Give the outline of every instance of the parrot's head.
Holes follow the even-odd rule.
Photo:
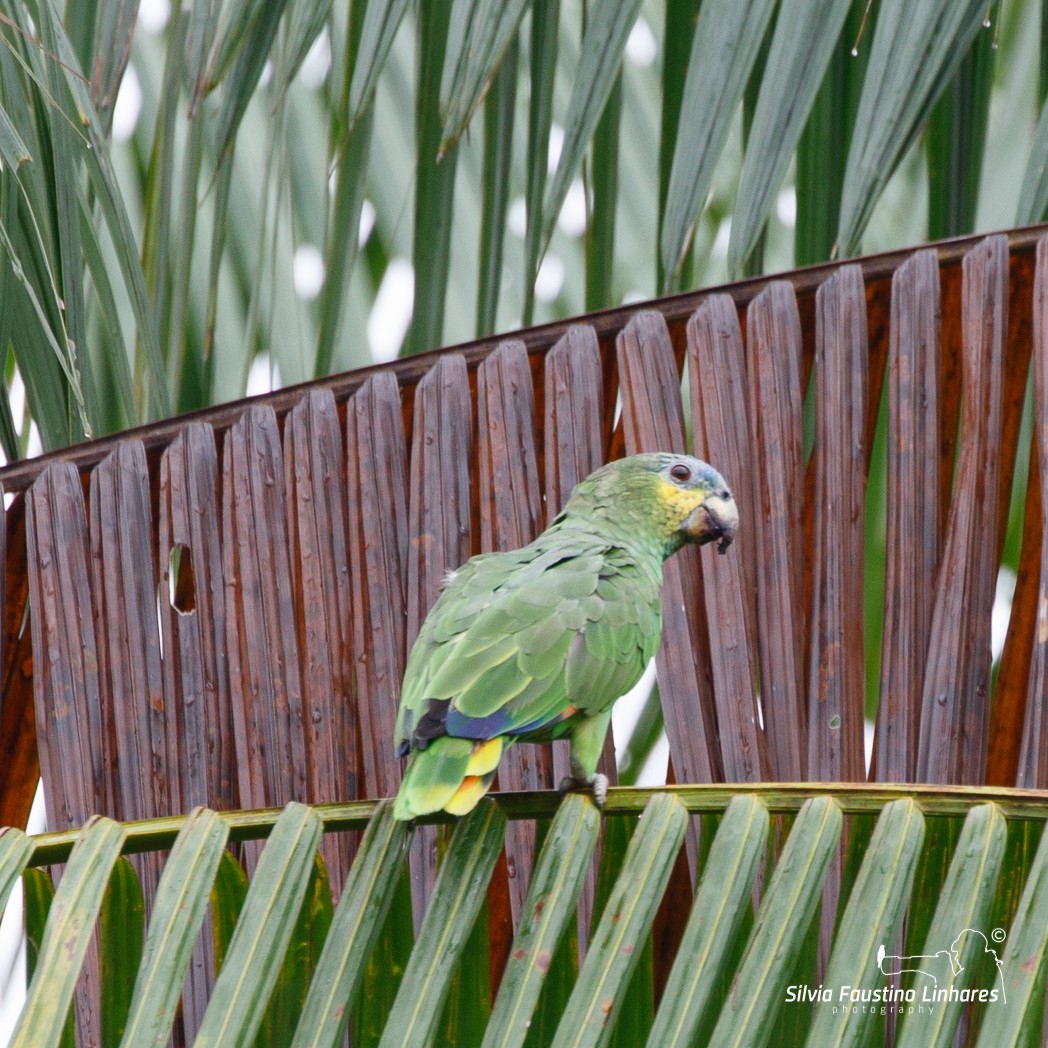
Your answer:
[[[575,497],[591,500],[608,516],[615,515],[626,526],[650,531],[651,537],[663,547],[667,555],[687,543],[704,544],[719,540],[718,550],[723,554],[733,539],[740,519],[732,492],[719,472],[707,463],[685,454],[652,453],[626,457],[605,465],[578,486]]]

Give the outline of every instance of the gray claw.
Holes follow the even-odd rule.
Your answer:
[[[607,776],[598,773],[588,780],[567,776],[560,781],[557,792],[564,793],[576,790],[585,790],[591,793],[594,801],[599,808],[603,808],[607,797],[608,783]]]

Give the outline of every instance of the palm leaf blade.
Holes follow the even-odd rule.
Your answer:
[[[1017,225],[1033,224],[1042,220],[1048,207],[1048,105],[1044,105],[1036,127],[1033,142],[1022,182],[1015,221]]]
[[[965,822],[927,937],[922,953],[932,952],[951,942],[963,929],[984,927],[989,915],[1007,837],[1005,822],[994,805],[984,805],[972,809]],[[963,1001],[945,1001],[927,1015],[910,1014],[904,1017],[898,1041],[899,1048],[930,1048],[952,1044],[956,1026],[964,1009]]]
[[[534,305],[534,285],[542,249],[542,204],[547,180],[550,134],[552,123],[555,70],[557,60],[560,0],[533,0],[531,20],[530,64],[531,93],[529,103],[525,191],[526,211],[523,323],[530,323]]]
[[[483,801],[457,826],[439,875],[432,900],[423,920],[419,935],[380,1044],[384,1048],[410,1044],[428,1044],[440,1019],[452,972],[464,948],[486,895],[488,881],[504,840],[506,820],[504,813],[491,801]]]
[[[228,827],[219,815],[206,809],[196,809],[187,819],[167,861],[157,891],[141,966],[138,972],[122,1044],[128,1046],[161,1042],[168,1036],[177,1005],[178,993],[188,965],[192,949],[205,915],[209,894],[228,835]]]
[[[86,825],[71,854],[60,885],[51,904],[38,960],[25,1005],[11,1040],[12,1048],[38,1044],[53,1044],[59,1042],[80,969],[89,945],[111,871],[119,856],[126,835],[123,827],[109,819],[96,816]]]
[[[32,845],[28,837],[22,831],[15,828],[5,828],[0,831],[0,911],[2,911],[12,889],[28,863],[32,850]]]
[[[446,151],[461,135],[489,86],[497,75],[503,58],[528,6],[528,0],[482,0],[478,4],[472,0],[456,0],[452,9],[447,54],[440,87],[441,111],[443,115],[442,151]]]
[[[159,332],[148,296],[139,254],[139,248],[107,146],[105,134],[84,82],[76,73],[75,55],[51,5],[41,7],[41,15],[50,32],[59,61],[55,65],[61,74],[53,81],[67,118],[84,131],[84,148],[80,156],[113,245],[131,304],[143,349],[144,370],[148,378],[149,413],[156,418],[170,414],[170,402],[159,342]]]
[[[823,882],[840,836],[843,819],[840,807],[831,798],[821,797],[806,802],[797,817],[761,905],[754,931],[742,960],[732,993],[722,1010],[710,1042],[711,1048],[761,1043],[767,1038],[769,1021],[783,999],[785,986],[802,948],[806,934],[821,898]]]
[[[523,1044],[531,1024],[531,1018],[547,972],[580,890],[597,842],[600,822],[596,809],[586,798],[576,795],[566,798],[554,820],[533,873],[524,910],[525,918],[515,939],[483,1043],[485,1048]]]
[[[878,950],[884,943],[894,943],[900,929],[924,835],[923,817],[913,800],[899,800],[887,805],[878,820],[838,929],[823,984],[832,987],[859,987],[872,985],[880,962]],[[831,1009],[819,1008],[806,1044],[813,1046],[858,1044],[869,1026],[869,1016],[851,1012],[844,1023]]]
[[[508,209],[519,49],[518,40],[512,39],[485,102],[484,125],[484,153],[482,183],[482,214],[480,242],[476,332],[479,337],[495,332],[498,298],[501,286],[506,218]]]
[[[721,966],[731,949],[745,913],[751,905],[753,883],[760,865],[768,835],[769,819],[767,810],[756,797],[737,797],[729,804],[712,845],[684,935],[647,1043],[649,1048],[668,1048],[693,1044],[698,1031],[711,1026],[711,1008],[714,1004],[715,979],[710,974]]]
[[[977,34],[951,83],[936,106],[929,121],[927,139],[929,191],[929,238],[936,240],[974,231],[979,186],[986,141],[991,93],[997,49],[990,33]]]
[[[4,108],[0,106],[0,156],[5,166],[16,172],[23,163],[30,161],[32,157],[28,147],[23,140],[17,128]]]
[[[661,257],[668,287],[675,289],[694,227],[711,185],[714,168],[722,149],[775,6],[770,0],[705,0],[693,41],[684,88],[676,144],[671,165],[660,245]]]
[[[145,914],[143,892],[134,868],[126,857],[121,856],[112,871],[99,916],[100,984],[101,988],[100,1015],[103,1046],[115,1046],[120,1043],[127,1023],[133,988],[141,961]]]
[[[380,930],[398,883],[398,872],[410,841],[410,833],[404,825],[393,820],[391,803],[383,802],[370,822],[333,919],[295,1034],[294,1048],[339,1044],[344,1036],[349,1018],[349,1005],[364,974],[364,967]]]
[[[387,58],[397,31],[409,5],[407,0],[369,0],[366,6],[358,51],[349,90],[349,124],[353,125],[370,102],[374,92],[378,76]]]
[[[886,0],[880,7],[864,84],[847,161],[842,197],[838,242],[842,255],[854,254],[875,204],[899,160],[914,139],[983,23],[987,6],[985,0],[937,0],[925,3],[920,0]]]
[[[418,96],[420,100],[416,115],[417,156],[413,256],[415,275],[415,299],[411,326],[402,352],[406,354],[437,348],[442,341],[449,274],[454,190],[459,149],[454,146],[440,153],[441,126],[439,108],[439,87],[449,29],[448,12],[443,5],[426,5],[420,13],[418,36],[420,59],[418,74]]]
[[[1007,999],[1007,1007],[1002,1007],[994,1014],[994,1021],[985,1023],[976,1044],[978,1048],[1022,1043],[1022,1038],[1034,1029],[1039,1033],[1043,1017],[1045,974],[1048,969],[1048,923],[1043,916],[1048,910],[1048,834],[1043,834],[1029,873],[1008,937],[1002,965],[1002,978]]]
[[[843,46],[839,38],[852,0],[835,0],[831,3],[807,0],[790,6],[788,16],[777,19],[766,66],[762,70],[760,91],[749,132],[730,237],[728,262],[730,273],[739,273],[756,244],[766,221],[773,199],[783,180],[789,161],[795,150],[835,48]]]
[[[26,938],[26,972],[28,980],[32,979],[39,965],[40,950],[46,933],[46,924],[55,892],[50,876],[43,869],[28,868],[23,875],[24,909],[24,922]],[[72,1001],[66,1008],[66,1013],[58,1043],[61,1048],[75,1048],[75,1028]]]
[[[641,0],[625,0],[621,3],[601,5],[593,9],[583,37],[578,65],[564,125],[564,139],[556,168],[546,191],[542,209],[541,232],[536,260],[545,253],[573,177],[581,162],[583,154],[604,109],[615,83],[627,37],[636,19]]]
[[[312,878],[314,857],[321,833],[321,823],[314,810],[294,802],[283,811],[263,851],[195,1042],[198,1047],[252,1044],[264,1016],[264,1008],[276,982],[307,889]]]
[[[605,907],[597,930],[553,1043],[558,1048],[577,1048],[604,1043],[613,1025],[626,988],[668,880],[688,823],[687,811],[674,796],[664,795],[652,799],[646,807],[638,828],[633,835],[622,869]]]

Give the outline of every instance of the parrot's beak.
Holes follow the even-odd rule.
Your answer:
[[[681,529],[687,541],[703,545],[719,539],[718,552],[724,553],[732,541],[738,526],[739,518],[737,507],[732,496],[711,495],[686,518]]]

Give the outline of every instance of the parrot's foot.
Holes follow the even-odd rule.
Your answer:
[[[603,808],[606,801],[608,788],[608,779],[605,775],[598,773],[589,779],[579,778],[568,776],[562,779],[558,787],[558,791],[563,793],[575,790],[587,790],[591,792],[594,801],[599,808]]]

